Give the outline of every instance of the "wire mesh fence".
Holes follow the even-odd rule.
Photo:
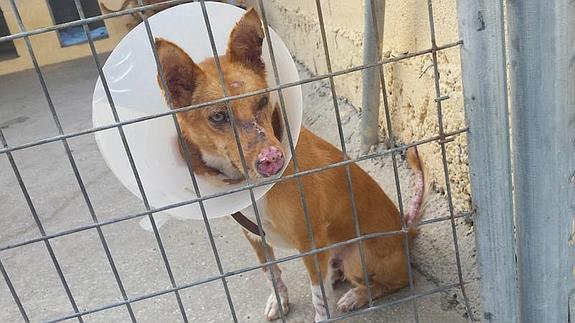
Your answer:
[[[369,277],[365,264],[363,245],[366,240],[389,236],[402,236],[411,292],[405,297],[391,302],[375,303],[368,287],[369,305],[365,308],[338,316],[332,308],[328,308],[328,322],[341,320],[402,303],[411,303],[414,320],[418,322],[427,320],[418,314],[417,301],[423,297],[455,288],[461,290],[468,320],[474,320],[465,288],[468,282],[463,279],[456,226],[457,215],[452,202],[446,147],[453,138],[466,133],[468,129],[464,128],[449,132],[444,129],[442,102],[450,98],[441,92],[438,52],[461,46],[461,42],[437,44],[432,0],[427,0],[427,7],[431,46],[427,49],[340,70],[333,70],[325,27],[321,0],[315,2],[323,49],[317,53],[322,56],[328,72],[295,82],[281,84],[270,38],[265,36],[269,48],[272,66],[268,68],[279,85],[239,95],[228,95],[217,50],[205,1],[200,3],[224,94],[224,98],[129,120],[120,121],[88,23],[137,13],[142,18],[158,69],[162,69],[154,43],[154,32],[143,12],[166,4],[175,5],[193,1],[174,0],[148,5],[138,0],[138,7],[92,17],[86,17],[80,0],[74,0],[80,19],[75,21],[27,31],[15,0],[8,0],[21,30],[11,35],[0,37],[0,43],[23,38],[58,134],[53,136],[11,146],[0,129],[0,154],[6,155],[40,234],[39,237],[1,245],[0,253],[37,243],[44,243],[72,309],[70,313],[46,319],[49,323],[74,319],[83,322],[85,316],[114,308],[125,308],[132,322],[137,322],[133,304],[144,300],[171,294],[175,296],[180,314],[184,322],[190,321],[180,294],[183,290],[219,280],[223,287],[232,321],[239,321],[228,285],[228,278],[309,256],[314,257],[315,271],[321,276],[317,258],[320,253],[347,245],[359,244],[365,285],[369,287]],[[246,186],[220,193],[201,195],[187,150],[184,154],[192,184],[197,193],[196,198],[160,207],[150,206],[123,129],[148,120],[172,116],[180,140],[184,140],[175,114],[207,107],[216,103],[226,105],[241,160],[242,171],[247,179]],[[300,170],[292,135],[287,127],[289,145],[293,158],[294,174],[256,182],[251,182],[230,103],[236,100],[277,91],[284,123],[288,123],[282,89],[327,79],[330,89],[342,155],[342,161],[312,169]],[[263,234],[262,241],[265,252],[265,263],[230,271],[224,268],[203,203],[207,200],[241,191],[249,191],[260,232],[264,232],[253,192],[255,187],[296,179],[304,214],[308,238],[312,246],[311,250],[275,259]],[[404,220],[404,207],[396,157],[409,148],[436,142],[440,147],[450,216],[420,221],[419,227],[443,221],[450,224],[458,280],[421,293],[415,293],[408,236],[408,228]],[[113,124],[70,132],[64,130],[30,39],[34,35],[60,30],[72,26],[82,26],[99,75],[115,120]],[[126,215],[118,215],[112,219],[102,220],[98,218],[69,142],[69,139],[117,128],[146,210]],[[28,191],[29,182],[24,181],[12,153],[56,142],[61,142],[84,201],[91,217],[92,223],[53,233],[47,233]],[[424,55],[431,55],[434,78],[435,103],[437,112],[438,134],[405,145],[395,142],[386,87],[385,65]],[[386,128],[391,147],[382,151],[366,153],[354,158],[348,157],[334,78],[343,75],[364,70],[377,67],[383,102]],[[153,232],[170,284],[168,288],[133,297],[129,297],[103,231],[104,227],[130,220],[147,216],[152,224]],[[89,230],[95,230],[123,300],[86,309],[80,309],[52,246],[54,239]],[[202,211],[204,225],[218,273],[184,284],[177,283],[159,231],[154,221],[154,214],[198,202]],[[326,171],[335,168],[345,168],[347,189],[352,206],[356,238],[317,248],[306,205],[306,199],[301,181],[302,177]],[[402,226],[402,230],[365,234],[360,232],[350,171],[350,164],[390,155],[391,158]],[[30,321],[27,310],[4,265],[0,261],[0,271],[24,321]],[[269,35],[265,1],[259,0],[257,8],[260,13],[266,35]],[[273,270],[269,270],[277,303],[281,303]],[[328,304],[324,280],[320,279],[322,298]],[[376,12],[372,11],[373,30],[378,31]],[[163,73],[159,73],[161,84],[166,84]],[[280,319],[285,323],[286,317],[280,310]],[[374,7],[375,0],[369,0]]]

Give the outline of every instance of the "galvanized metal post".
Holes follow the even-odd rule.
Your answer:
[[[361,144],[361,151],[364,153],[368,151],[370,147],[378,142],[378,127],[379,119],[380,91],[379,66],[362,70],[362,93]],[[385,0],[379,0],[373,1],[375,8],[372,7],[372,1],[365,0],[364,21],[363,56],[363,64],[372,64],[381,60],[381,41],[383,40],[385,7]],[[378,19],[374,22],[374,16],[372,11],[375,11],[375,15]]]
[[[511,80],[511,100],[515,181],[515,203],[517,231],[519,297],[521,322],[568,322],[568,304],[569,290],[572,285],[570,250],[569,240],[574,209],[575,135],[575,20],[575,2],[563,0],[524,0],[520,1],[507,1],[509,25]]]
[[[468,144],[473,202],[475,210],[474,222],[481,281],[481,301],[484,321],[512,323],[517,322],[518,314],[513,222],[510,142],[509,131],[503,7],[503,0],[458,0],[459,31],[463,42],[461,50],[463,89],[465,102],[466,120],[469,127]]]

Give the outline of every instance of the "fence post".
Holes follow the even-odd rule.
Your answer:
[[[461,51],[463,89],[467,124],[469,128],[468,141],[472,195],[475,212],[474,222],[481,284],[482,321],[513,323],[518,322],[518,314],[513,222],[510,143],[509,134],[505,49],[503,6],[503,0],[458,0],[459,33],[463,41]]]
[[[380,105],[380,89],[379,66],[362,70],[362,100],[361,123],[361,145],[360,149],[362,153],[366,153],[371,147],[378,142],[379,107]],[[380,61],[382,57],[381,48],[381,43],[383,39],[384,30],[385,0],[378,0],[372,1],[368,0],[364,0],[364,26],[363,49],[363,64],[372,64]],[[377,22],[372,21],[374,16],[377,17]],[[374,4],[374,9],[371,4]],[[372,14],[375,10],[375,15]]]
[[[568,294],[572,283],[569,239],[574,208],[573,178],[575,169],[575,101],[575,57],[574,36],[575,2],[564,0],[524,0],[507,2],[509,25],[511,80],[511,100],[515,181],[515,203],[517,230],[519,300],[521,322],[568,322]]]

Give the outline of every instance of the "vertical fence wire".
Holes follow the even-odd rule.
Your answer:
[[[68,159],[71,166],[82,195],[87,207],[93,222],[98,224],[98,219],[88,194],[76,163],[68,143],[66,139],[63,139],[62,142]],[[100,227],[96,227],[98,236],[119,289],[124,300],[127,300],[127,295],[109,248],[108,244]],[[64,134],[60,121],[46,86],[43,84],[42,86],[55,123],[59,134]],[[127,309],[132,322],[136,321],[133,311],[130,304],[126,304]],[[37,71],[39,78],[44,79],[39,69]],[[81,18],[85,18],[82,15]],[[34,50],[30,47],[32,51]]]
[[[64,134],[61,124],[50,95],[43,75],[41,71],[29,37],[27,35],[24,39],[35,70],[54,122],[60,135]],[[84,199],[88,207],[93,220],[95,216],[93,208],[84,186],[76,164],[66,139],[62,139],[63,146],[81,190]],[[31,211],[40,230],[43,236],[45,233],[24,183],[20,175],[13,157],[9,154],[9,160],[21,186],[22,191],[25,196]],[[73,309],[77,314],[79,310],[63,274],[60,266],[49,242],[46,240],[45,242],[49,252]],[[15,16],[21,32],[26,32],[20,13],[14,0],[10,0],[13,12]],[[99,236],[107,256],[110,256],[106,241],[99,230]],[[3,146],[7,146],[6,140],[2,134],[0,134]],[[115,274],[119,288],[123,291],[122,285]],[[113,262],[109,262],[113,269],[115,269]],[[83,318],[79,316],[78,321],[83,322]],[[133,315],[131,309],[129,309],[130,315]]]
[[[432,49],[432,60],[433,64],[435,89],[438,126],[440,139],[439,143],[441,150],[443,168],[450,218],[453,242],[459,285],[462,293],[467,314],[467,321],[473,321],[473,315],[465,288],[462,271],[458,242],[457,232],[454,214],[454,210],[450,185],[450,181],[446,151],[446,143],[445,132],[443,124],[442,101],[448,98],[448,96],[441,96],[440,73],[438,64],[435,26],[433,14],[433,0],[427,0],[430,31],[430,37]]]
[[[0,271],[6,283],[14,301],[16,304],[21,315],[23,320],[27,323],[31,322],[30,321],[26,312],[16,291],[6,270],[1,260],[0,261]],[[0,128],[0,136],[4,136],[1,134],[2,130]]]
[[[348,159],[347,152],[341,119],[334,79],[333,77],[329,77],[329,81],[336,120],[342,153],[342,157],[345,161]],[[352,216],[356,237],[358,237],[362,235],[356,207],[351,176],[351,169],[349,165],[345,165],[346,183],[352,209]],[[328,73],[332,73],[332,69],[328,43],[326,35],[322,10],[321,4],[321,0],[316,0],[316,6],[322,41],[327,69]],[[369,306],[373,306],[373,299],[369,279],[369,275],[366,263],[364,246],[363,241],[359,241],[358,245],[364,282],[366,286]]]
[[[310,249],[313,250],[317,247],[312,226],[309,217],[307,203],[305,197],[303,184],[300,176],[296,177],[298,191],[304,215],[304,220],[310,245]],[[292,155],[292,159],[294,168],[293,172],[296,174],[300,171],[292,135],[287,115],[283,93],[281,89],[278,90],[278,95],[280,103],[280,107],[288,139],[289,147]],[[267,40],[268,47],[274,75],[275,82],[280,85],[281,83],[273,49],[273,46],[269,30],[265,8],[262,0],[259,0],[259,6],[262,16],[262,20]],[[312,256],[314,264],[314,269],[319,280],[319,286],[326,309],[328,317],[331,317],[324,281],[327,277],[322,277],[318,256],[317,254]],[[328,280],[327,284],[332,284]]]
[[[33,203],[14,159],[12,153],[7,153],[7,157],[29,208],[36,225],[42,236],[46,236],[46,233]],[[75,313],[79,312],[76,302],[72,294],[67,281],[63,273],[51,244],[48,240],[44,240],[45,245],[58,276],[67,296],[70,303]],[[0,142],[3,147],[8,147],[7,142],[4,136],[2,129],[0,129]],[[82,323],[83,321],[81,317],[77,319]]]
[[[105,251],[124,300],[121,304],[126,305],[133,322],[136,322],[130,304],[132,300],[128,299],[107,244],[70,150],[68,146],[37,61],[28,35],[23,24],[14,0],[10,0],[22,33],[54,118],[76,177]],[[463,294],[468,314],[468,319],[472,318],[462,276],[450,189],[445,146],[448,135],[444,131],[442,123],[441,101],[446,98],[440,94],[437,54],[439,48],[436,44],[431,0],[428,0],[432,47],[431,51],[435,73],[435,85],[439,127],[439,141],[441,148],[449,205],[450,217],[458,270],[459,286]],[[150,221],[172,286],[171,290],[175,295],[184,321],[188,321],[179,292],[182,287],[177,286],[153,217],[153,211],[148,202],[126,138],[121,125],[117,125],[118,130],[131,166]],[[245,158],[234,121],[234,116],[225,84],[224,76],[219,60],[204,0],[200,0],[202,9],[224,96],[240,157],[247,182],[251,185]],[[349,159],[345,154],[346,148],[334,79],[320,0],[316,0],[316,5],[328,74],[339,134],[340,141],[345,161]],[[232,299],[225,279],[232,274],[224,274],[203,204],[204,199],[198,189],[186,145],[184,154],[200,206],[214,255],[225,291],[233,320],[237,322]],[[303,187],[298,171],[296,154],[285,111],[285,104],[282,93],[282,87],[277,87],[278,95],[294,163],[296,176],[308,232],[312,246],[311,251],[317,251],[307,212]],[[74,0],[101,79],[116,123],[120,121],[95,48],[80,1]],[[41,239],[45,243],[75,313],[71,317],[75,317],[81,322],[84,311],[80,314],[48,239]],[[12,155],[9,149],[6,153],[41,234],[46,237],[45,233]],[[357,236],[362,237],[358,222],[349,164],[345,163],[348,190],[352,206],[352,213]],[[259,0],[260,7],[276,82],[280,83],[265,13],[263,1]],[[362,244],[364,239],[358,239],[362,266],[369,299],[369,311],[374,309]],[[383,64],[378,64],[379,68],[389,135],[392,141],[391,122],[385,87],[385,79],[383,71]],[[145,25],[148,36],[161,77],[161,82],[165,85],[153,40],[152,32],[146,16],[139,11],[134,11],[140,14]],[[0,270],[25,321],[27,316],[4,268],[0,262]],[[403,211],[397,166],[395,158],[396,150],[391,150],[400,211],[403,219]],[[320,279],[320,286],[329,318],[329,310],[316,252],[312,252],[315,268]],[[259,230],[263,232],[261,221],[252,187],[249,190]],[[404,245],[408,264],[409,286],[413,290],[413,277],[410,264],[409,247],[407,241]],[[267,263],[262,266],[270,266],[276,262],[270,262],[269,248],[262,234],[262,242]],[[270,271],[276,301],[281,304],[272,270]],[[417,297],[409,297],[407,301],[413,303],[415,320],[419,321],[415,301]],[[7,150],[8,146],[0,128],[0,137],[3,148]],[[182,135],[174,112],[172,116],[179,135]],[[285,322],[284,311],[280,310],[281,319]],[[403,232],[406,224],[402,220]],[[138,0],[139,5],[143,5],[142,0]],[[402,233],[405,241],[405,232]]]
[[[148,213],[148,217],[152,227],[165,267],[167,273],[172,287],[176,287],[175,279],[160,235],[154,219],[153,214],[150,210],[151,208],[134,160],[126,137],[122,127],[118,127],[118,131],[120,136],[134,176],[146,210]],[[120,121],[118,113],[112,98],[111,92],[99,61],[96,49],[94,44],[86,22],[84,22],[83,26],[85,34],[87,38],[92,55],[94,59],[103,87],[115,121],[118,122]],[[189,322],[178,290],[173,291],[184,322]],[[81,19],[85,19],[84,13],[79,0],[74,0]],[[131,318],[135,321],[135,319],[129,308]],[[124,297],[125,292],[122,293]]]
[[[197,198],[201,198],[201,194],[193,171],[190,159],[190,153],[188,147],[183,140],[180,128],[174,113],[172,116],[178,136],[179,143],[184,150],[184,156]],[[219,273],[223,275],[223,269],[219,255],[207,217],[204,205],[203,200],[199,200],[199,204],[205,226]],[[154,57],[155,62],[158,69],[161,83],[166,89],[166,83],[154,44],[152,32],[146,15],[141,12],[138,12],[144,24]],[[101,64],[97,58],[97,52],[95,48],[91,34],[89,32],[87,24],[83,24],[85,34],[88,40],[89,45],[101,78],[106,78],[101,68]],[[222,282],[232,317],[236,321],[236,315],[226,279],[222,277]],[[79,0],[74,0],[81,20],[86,18]],[[166,90],[166,97],[169,106],[173,106],[170,95]],[[144,5],[142,0],[137,0],[140,6]]]
[[[411,263],[411,258],[407,227],[405,222],[404,211],[399,173],[396,158],[396,153],[392,151],[391,157],[394,176],[394,180],[396,187],[397,199],[401,225],[404,232],[403,239],[404,252],[406,256],[406,264],[408,276],[409,289],[412,293],[414,289],[414,284],[413,271]],[[385,72],[383,66],[379,66],[379,79],[383,101],[387,132],[388,144],[391,148],[395,148],[396,146],[395,138],[393,133],[390,110],[385,79]],[[372,9],[372,15],[371,19],[374,26],[375,38],[379,40],[377,47],[380,53],[383,37],[378,35],[380,28],[378,25],[377,11]],[[411,303],[415,321],[419,323],[419,316],[417,306],[417,300],[413,299]],[[373,9],[376,5],[374,0],[369,0]]]
[[[191,154],[183,136],[181,130],[176,114],[172,114],[172,118],[175,126],[178,137],[178,141],[184,152],[184,157],[196,196],[196,197],[200,199],[198,202],[206,231],[219,274],[222,275],[224,271],[216,244],[214,239],[212,230],[205,209],[205,207],[199,187],[191,162]],[[167,89],[167,83],[164,74],[162,65],[160,63],[151,28],[147,16],[141,12],[139,12],[144,24],[148,38],[153,54],[155,63],[157,67],[160,81],[164,89]],[[234,321],[237,321],[237,317],[226,278],[222,277],[221,281],[223,286],[231,316]],[[165,91],[165,96],[169,106],[173,108],[173,102],[169,91]],[[143,0],[138,0],[138,5],[143,6]]]
[[[200,0],[201,7],[205,25],[207,30],[211,48],[218,73],[220,84],[224,98],[228,97],[227,89],[224,77],[224,75],[216,45],[207,10],[204,0]],[[228,99],[225,103],[235,141],[238,148],[243,174],[248,185],[251,183],[247,164],[241,143],[234,116],[231,104]],[[254,193],[252,187],[249,191],[250,198],[262,242],[264,253],[264,257],[267,263],[272,257],[265,236],[262,223]],[[275,274],[271,267],[268,267],[272,286],[277,303],[279,307],[280,318],[285,322],[285,318],[281,304],[281,298],[278,291]]]

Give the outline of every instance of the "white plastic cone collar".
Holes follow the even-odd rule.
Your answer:
[[[181,157],[177,144],[177,134],[172,115],[127,125],[123,127],[136,167],[150,205],[156,208],[192,200],[197,198],[185,160]],[[120,121],[124,121],[159,113],[170,110],[157,81],[157,68],[144,24],[140,24],[126,35],[110,55],[103,69]],[[189,3],[170,8],[154,15],[148,20],[154,36],[166,39],[178,45],[196,62],[213,57],[208,34],[199,3]],[[107,164],[121,183],[137,196],[141,196],[118,130],[112,128],[95,133],[97,145]],[[234,6],[213,2],[205,2],[219,56],[225,54],[230,32],[246,11]],[[252,204],[248,190],[203,201],[208,218],[222,217],[244,209]],[[281,83],[295,82],[299,80],[296,66],[286,46],[276,33],[270,29],[271,38]],[[302,96],[300,86],[283,89],[289,125],[295,144],[298,138],[302,117]],[[101,79],[97,80],[93,97],[93,127],[109,125],[115,122]],[[216,185],[213,181],[196,174],[201,195],[205,196],[226,191],[246,185],[246,183]],[[166,210],[168,215],[183,219],[203,219],[198,202]],[[276,86],[266,40],[264,40],[263,57],[267,70],[268,86]],[[287,165],[291,156],[285,128],[282,141]],[[267,185],[254,188],[255,199],[261,198],[273,185]],[[160,225],[167,220],[166,214],[156,214],[156,222]],[[272,103],[277,102],[277,93],[270,93]]]

